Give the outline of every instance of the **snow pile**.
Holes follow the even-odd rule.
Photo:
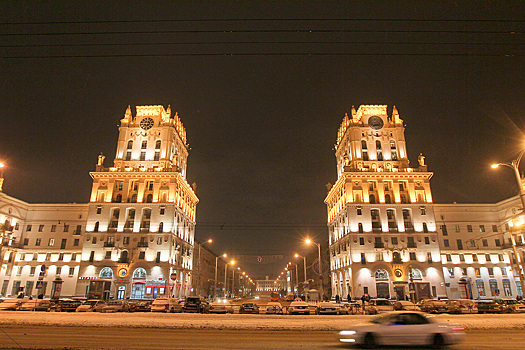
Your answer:
[[[375,316],[354,315],[342,316],[319,316],[315,315],[305,316],[273,315],[248,315],[230,314],[222,315],[200,314],[131,313],[113,313],[109,314],[91,313],[18,312],[0,311],[0,325],[41,325],[108,327],[164,328],[185,329],[220,329],[243,330],[332,331],[349,328],[353,325],[365,322]],[[454,315],[442,314],[434,317],[441,322],[456,324],[469,329],[525,329],[525,314],[496,315],[492,314],[472,315]]]

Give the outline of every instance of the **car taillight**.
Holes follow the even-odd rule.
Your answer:
[[[452,331],[463,331],[466,329],[463,327],[454,327],[453,326]]]

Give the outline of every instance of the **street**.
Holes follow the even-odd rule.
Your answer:
[[[109,328],[93,327],[35,326],[15,326],[5,325],[0,328],[0,348],[5,349],[152,349],[343,349],[348,347],[339,344],[332,331],[261,331],[172,329],[113,327]],[[505,343],[505,349],[522,349],[525,342],[525,335],[522,330],[474,330],[468,331],[465,343],[451,347],[451,349],[499,349]]]

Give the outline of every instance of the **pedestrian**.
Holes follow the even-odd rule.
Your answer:
[[[364,293],[362,297],[361,296],[362,305],[364,306],[366,300],[366,296]]]
[[[338,294],[335,296],[336,303],[339,303],[340,302],[340,298]]]
[[[350,303],[351,301],[351,299],[350,294],[347,294],[347,302]]]

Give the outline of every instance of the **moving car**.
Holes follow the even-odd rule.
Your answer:
[[[273,302],[278,302],[280,298],[280,296],[278,292],[271,292],[270,297],[270,301]]]
[[[339,313],[339,309],[340,309],[337,305],[337,304],[330,302],[321,302],[316,306],[315,313],[319,315],[326,314],[330,314],[335,315]]]
[[[488,313],[502,313],[505,311],[506,307],[505,305],[499,304],[492,300],[477,300],[479,301],[475,301],[477,305],[479,314]]]
[[[22,298],[24,299],[18,298],[14,298],[16,299],[8,299],[1,303],[0,304],[0,311],[9,310],[17,310],[18,308],[22,303],[23,302],[29,300],[28,298]]]
[[[281,314],[282,316],[283,312],[282,305],[278,302],[268,302],[266,308],[266,314]]]
[[[182,304],[175,298],[158,298],[153,301],[153,302],[150,309],[152,312],[172,312],[170,313],[178,312],[182,312]]]
[[[401,301],[398,301],[394,302],[393,307],[395,311],[420,311],[420,310],[419,306],[418,306],[413,303],[409,301],[399,300]]]
[[[450,313],[460,314],[463,313],[478,313],[478,309],[477,305],[473,300],[467,299],[454,299],[446,302],[447,307],[447,311]]]
[[[242,314],[259,314],[259,308],[255,303],[247,302],[249,303],[244,303],[240,306],[239,313]]]
[[[193,312],[198,313],[207,313],[209,309],[209,305],[205,298],[198,296],[190,296],[192,297],[187,297],[187,298],[184,304],[183,311],[183,312],[187,312],[189,313]]]
[[[133,312],[149,312],[151,311],[151,307],[152,301],[135,301],[130,303],[130,311]]]
[[[525,312],[525,305],[524,305],[516,300],[511,298],[498,298],[493,300],[495,302],[503,306],[504,306],[504,308],[503,312],[510,313],[521,313]]]
[[[46,299],[33,299],[31,300],[27,300],[22,303],[18,308],[19,311],[49,311],[52,305],[51,301]]]
[[[59,312],[75,312],[76,310],[82,303],[80,300],[64,299],[66,300],[60,300],[54,304],[51,308],[51,310]]]
[[[124,300],[112,300],[107,303],[107,305],[102,308],[101,312],[105,313],[118,312],[128,312],[130,311],[130,307],[128,302]]]
[[[446,345],[459,343],[464,337],[464,328],[437,322],[432,318],[428,318],[423,314],[418,312],[404,311],[398,312],[393,312],[384,314],[375,318],[368,323],[351,327],[347,330],[343,330],[338,333],[339,340],[344,343],[353,344],[370,348],[378,346],[393,345],[401,346],[428,345],[438,348]]]
[[[215,301],[211,304],[209,309],[209,313],[222,313],[226,314],[227,313],[232,313],[233,315],[233,309],[231,305],[227,300],[223,299],[220,299]]]
[[[372,299],[369,301],[369,305],[374,306],[377,310],[379,312],[389,312],[394,310],[392,303],[390,300],[382,298],[378,298],[376,299]]]
[[[309,306],[306,302],[302,301],[293,301],[288,307],[287,311],[289,315],[300,314],[310,315],[310,312]]]
[[[88,300],[84,302],[84,303],[77,307],[76,312],[100,312],[105,305],[106,307],[106,302],[103,300],[98,300],[92,299],[94,300]]]
[[[425,299],[420,301],[417,305],[420,307],[421,311],[431,313],[446,313],[447,311],[447,306],[445,302],[438,300],[429,299]]]

